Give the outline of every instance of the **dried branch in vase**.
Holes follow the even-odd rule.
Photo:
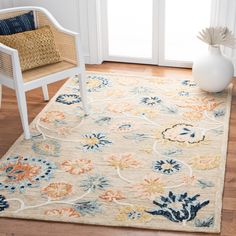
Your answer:
[[[197,36],[198,38],[209,45],[214,46],[218,46],[222,45],[227,47],[234,48],[236,47],[236,39],[233,34],[227,27],[211,27],[203,29],[200,33],[199,31],[199,36]]]

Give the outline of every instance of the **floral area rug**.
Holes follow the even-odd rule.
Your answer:
[[[134,227],[152,229],[213,232],[220,232],[221,209],[227,146],[228,128],[231,99],[231,88],[221,93],[211,94],[201,91],[191,79],[131,76],[115,74],[89,73],[87,85],[90,111],[90,116],[84,116],[79,91],[78,77],[72,78],[65,84],[40,114],[36,118],[31,125],[32,138],[26,142],[21,136],[0,161],[0,217],[8,217],[105,225]]]

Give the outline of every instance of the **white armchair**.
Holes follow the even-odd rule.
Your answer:
[[[88,114],[86,96],[86,78],[84,61],[81,46],[79,34],[68,30],[64,29],[46,9],[39,7],[19,7],[17,8],[13,8],[0,10],[0,19],[4,19],[23,14],[30,11],[34,12],[36,27],[41,27],[47,25],[49,25],[54,35],[55,41],[63,61],[57,63],[33,69],[23,72],[21,70],[19,58],[17,50],[6,46],[0,43],[0,107],[1,105],[1,85],[4,85],[15,90],[22,124],[25,138],[30,140],[30,132],[29,127],[25,92],[34,89],[38,87],[42,87],[45,100],[49,100],[47,85],[48,84],[76,75],[80,75],[80,88],[84,111]]]

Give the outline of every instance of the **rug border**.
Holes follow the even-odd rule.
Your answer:
[[[230,124],[230,120],[232,101],[233,84],[231,83],[227,89],[228,94],[226,104],[227,102],[227,109],[225,118],[224,122],[228,120],[227,125],[226,123],[224,131],[226,131],[223,138],[224,142],[222,148],[221,155],[223,159],[223,168],[221,172],[220,181],[221,188],[216,192],[218,197],[216,198],[216,202],[218,207],[215,208],[215,216],[218,216],[215,219],[215,225],[217,222],[217,227],[212,228],[205,232],[205,228],[196,228],[199,230],[194,230],[194,227],[191,231],[182,229],[182,230],[177,227],[172,227],[172,230],[160,227],[156,228],[150,226],[147,228],[141,225],[139,226],[133,226],[126,224],[111,224],[107,225],[103,223],[97,222],[90,223],[81,221],[82,222],[71,221],[69,222],[62,219],[57,221],[57,220],[46,219],[48,217],[41,218],[40,216],[36,218],[37,217],[5,216],[0,216],[0,218],[11,219],[15,219],[41,221],[56,222],[60,223],[61,222],[73,224],[79,224],[117,227],[134,228],[150,230],[160,230],[172,232],[172,231],[185,232],[196,232],[213,233],[217,233],[221,232],[221,227],[222,221],[221,219],[223,207],[223,198],[224,184],[226,169],[226,162],[228,151],[229,132]],[[86,74],[98,74],[113,75],[144,78],[166,78],[170,77],[172,78],[176,76],[167,76],[149,75],[151,76],[141,74],[112,72],[92,71],[86,70]],[[45,106],[36,116],[29,125],[32,126],[40,118],[41,114],[45,112],[50,105],[55,101],[55,99],[61,91],[70,81],[74,77],[68,77],[65,82],[52,97],[48,103]],[[9,154],[12,150],[14,146],[21,142],[25,138],[22,133],[15,141],[5,154],[0,158],[0,160]],[[189,78],[191,75],[187,76],[181,76],[184,77]]]

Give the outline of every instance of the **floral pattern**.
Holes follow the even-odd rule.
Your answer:
[[[60,150],[61,146],[57,141],[53,140],[41,140],[33,143],[32,148],[34,150],[36,154],[42,155],[49,156],[59,157],[60,155]]]
[[[208,170],[213,169],[219,167],[221,158],[219,157],[221,156],[196,156],[191,159],[190,163],[194,169],[203,170]]]
[[[59,209],[53,209],[45,211],[45,213],[44,214],[48,216],[59,217],[69,217],[76,218],[81,217],[81,214],[79,212],[72,208],[61,208]]]
[[[170,77],[166,78],[145,77],[90,73],[87,81],[90,115],[85,115],[81,100],[79,77],[69,79],[65,85],[33,122],[29,129],[33,137],[29,140],[20,137],[7,154],[2,157],[0,164],[0,216],[41,219],[57,221],[120,226],[188,231],[216,232],[219,228],[221,208],[215,205],[221,201],[221,195],[217,194],[222,187],[225,161],[223,157],[227,154],[222,147],[226,144],[228,113],[230,102],[229,90],[214,94],[201,91],[191,78]]]
[[[105,177],[100,175],[93,175],[89,176],[85,179],[82,180],[80,186],[84,191],[86,191],[90,190],[94,192],[97,190],[103,190],[108,187],[110,186],[109,180]]]
[[[203,142],[205,138],[205,136],[200,129],[196,128],[194,128],[194,126],[190,124],[180,123],[181,124],[176,124],[169,128],[165,129],[162,133],[162,138],[170,141],[173,142],[185,143],[192,144]]]
[[[137,184],[134,186],[134,190],[137,191],[139,196],[143,198],[153,199],[163,193],[164,193],[164,187],[166,186],[164,183],[158,176],[152,174],[147,176],[146,176],[141,183]]]
[[[99,196],[102,199],[106,201],[111,202],[115,200],[120,200],[125,199],[125,198],[122,192],[120,191],[107,190],[107,191]]]
[[[160,215],[165,217],[171,221],[176,222],[190,221],[193,220],[196,216],[199,210],[209,204],[209,200],[206,200],[202,202],[199,202],[198,199],[201,195],[197,194],[193,196],[188,196],[188,193],[186,192],[182,194],[174,194],[174,193],[170,191],[168,195],[169,196],[161,196],[159,200],[157,200],[153,201],[153,204],[157,206],[155,209],[149,210],[147,212],[153,215]]]
[[[86,201],[78,202],[74,204],[74,209],[82,215],[82,216],[87,215],[93,215],[97,213],[100,213],[101,211],[101,206],[102,208],[101,202],[100,204],[97,200],[93,200],[91,201]]]
[[[152,97],[144,97],[141,99],[141,103],[142,103],[148,106],[154,106],[160,104],[162,100],[158,97],[156,96]]]
[[[3,195],[0,195],[0,212],[5,210],[5,209],[9,208],[9,205],[6,199]]]
[[[140,166],[141,162],[137,160],[134,159],[133,154],[127,153],[123,153],[125,154],[114,154],[105,158],[108,161],[109,165],[120,169],[122,170],[128,168],[136,168]]]
[[[78,95],[74,94],[63,94],[59,95],[56,99],[56,102],[61,103],[66,105],[70,105],[74,104],[79,103],[81,102],[81,98]]]
[[[180,171],[182,167],[182,165],[179,161],[172,159],[165,159],[167,160],[162,159],[164,160],[159,160],[154,162],[153,165],[153,169],[155,172],[159,172],[165,174],[171,175],[172,174]]]
[[[83,140],[82,141],[84,150],[93,151],[99,150],[103,147],[107,145],[112,144],[112,142],[108,140],[104,134],[100,133],[93,133],[91,134],[87,134],[83,136]]]
[[[72,186],[71,184],[59,182],[60,183],[51,183],[46,187],[41,190],[41,193],[45,195],[49,198],[53,200],[57,200],[65,198],[67,196],[72,193]]]
[[[119,212],[116,217],[117,220],[119,221],[123,221],[128,223],[130,222],[134,222],[141,223],[150,221],[153,218],[148,214],[146,212],[146,208],[141,206],[125,206],[127,207],[120,208]]]
[[[54,171],[56,167],[54,163],[50,161],[46,160],[42,158],[17,156],[15,157],[8,157],[6,161],[2,162],[0,165],[0,190],[4,189],[9,191],[14,192],[18,190],[22,193],[28,188],[36,187],[40,186],[40,182],[43,180],[48,180],[52,178]]]
[[[94,168],[93,164],[91,160],[83,159],[78,159],[76,160],[71,160],[65,161],[61,164],[61,168],[67,172],[71,173],[69,174],[78,175],[83,174],[89,172]]]

